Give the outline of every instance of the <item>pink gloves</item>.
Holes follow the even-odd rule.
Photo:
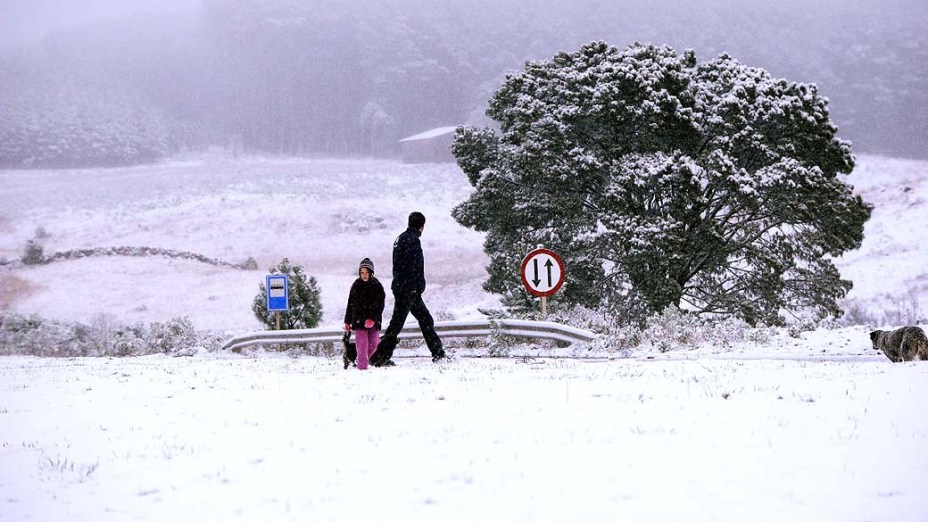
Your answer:
[[[364,327],[369,329],[374,327],[375,323],[373,319],[367,319],[364,323]],[[346,323],[344,326],[345,331],[351,331],[351,325]]]

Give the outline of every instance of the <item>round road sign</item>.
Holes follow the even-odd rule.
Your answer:
[[[523,284],[530,293],[538,297],[548,297],[557,292],[564,282],[565,272],[564,264],[560,257],[553,251],[543,248],[539,248],[529,253],[523,260],[521,266],[521,277]]]

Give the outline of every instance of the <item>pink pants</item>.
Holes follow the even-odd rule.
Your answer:
[[[357,368],[360,370],[367,370],[370,358],[376,350],[379,343],[379,329],[374,328],[368,329],[363,328],[354,330],[355,336],[355,340],[357,351]]]

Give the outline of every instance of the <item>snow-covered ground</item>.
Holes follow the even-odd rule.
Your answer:
[[[274,355],[263,357],[218,356],[177,359],[164,356],[73,360],[8,357],[0,360],[0,520],[30,521],[181,520],[394,520],[401,521],[542,520],[747,520],[924,521],[928,515],[923,486],[928,476],[928,364],[891,364],[874,356],[852,361],[719,358],[688,360],[673,356],[605,361],[530,359],[460,359],[437,367],[425,358],[399,359],[397,368],[344,372],[337,360]]]
[[[504,359],[457,358],[443,365],[431,364],[421,349],[401,350],[397,368],[345,372],[336,359],[283,353],[201,354],[194,357],[43,359],[16,356],[0,358],[0,521],[199,520],[745,520],[928,521],[928,400],[928,363],[891,364],[870,347],[866,325],[793,334],[781,331],[763,342],[575,360],[571,348],[546,352],[523,347]],[[360,258],[371,257],[388,285],[390,247],[411,209],[422,210],[429,219],[423,239],[429,285],[425,298],[439,319],[468,319],[497,300],[480,289],[486,262],[479,234],[457,226],[447,212],[471,190],[454,165],[409,166],[385,161],[265,159],[235,161],[211,156],[154,166],[90,171],[0,172],[0,258],[17,259],[41,226],[45,253],[106,246],[146,246],[189,251],[238,263],[254,256],[261,270],[245,271],[165,258],[91,258],[33,267],[8,264],[0,269],[0,309],[90,323],[102,313],[123,322],[150,322],[188,315],[196,326],[234,334],[260,329],[249,308],[267,268],[286,256],[320,279],[326,325],[337,325]],[[864,156],[850,180],[875,209],[863,248],[837,261],[844,275],[856,282],[848,302],[878,322],[900,317],[911,307],[919,318],[928,249],[919,237],[928,221],[928,163]]]

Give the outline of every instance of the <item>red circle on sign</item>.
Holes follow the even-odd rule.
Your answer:
[[[565,275],[565,268],[562,259],[554,252],[545,248],[540,248],[530,252],[522,261],[520,272],[522,282],[525,288],[532,294],[537,297],[547,297],[552,295],[557,292],[564,283]],[[549,256],[559,265],[560,273],[557,282],[549,290],[541,291],[531,286],[526,276],[526,268],[533,258],[542,254]]]

